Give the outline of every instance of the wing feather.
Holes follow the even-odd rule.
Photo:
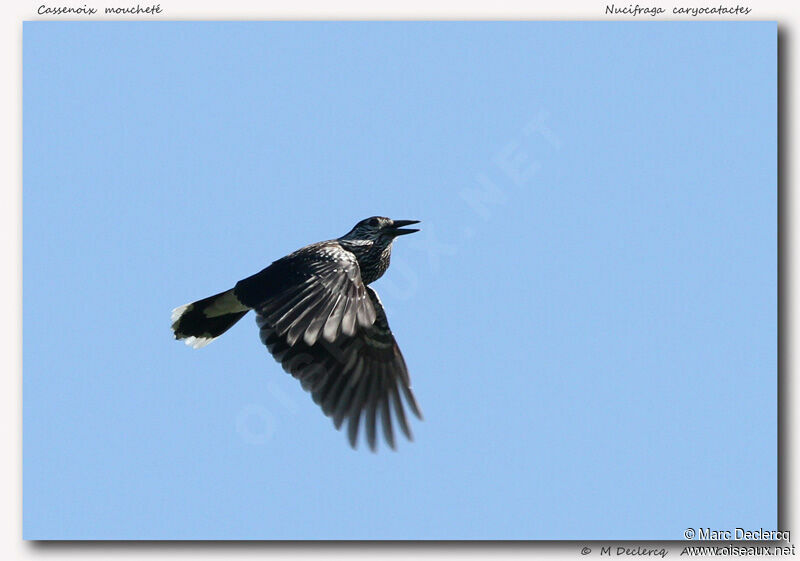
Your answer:
[[[394,385],[390,388],[390,392],[394,411],[401,429],[408,440],[413,440],[413,436],[407,421],[402,403],[396,385]]]
[[[394,450],[396,444],[392,416],[394,415],[402,433],[410,440],[412,436],[405,410],[406,406],[420,419],[421,414],[410,387],[407,366],[389,326],[383,307],[376,293],[369,287],[361,287],[374,317],[373,324],[363,326],[360,315],[370,314],[357,298],[357,288],[348,280],[338,282],[334,280],[327,286],[343,288],[337,297],[312,301],[313,308],[293,317],[292,324],[284,331],[271,322],[275,315],[264,316],[256,306],[261,339],[285,370],[296,377],[338,429],[347,421],[347,433],[351,446],[356,447],[360,427],[363,421],[366,442],[372,450],[376,450],[379,422],[384,442]],[[307,324],[304,320],[309,314],[315,318]],[[298,302],[301,294],[297,293],[292,298]],[[300,325],[307,325],[305,332],[301,330]]]
[[[366,288],[361,279],[360,268],[354,254],[346,250],[336,240],[310,245],[279,260],[260,272],[237,283],[234,292],[239,301],[252,308],[281,336],[288,334],[287,341],[291,347],[302,337],[310,347],[314,345],[321,330],[327,341],[334,341],[341,331],[353,337],[356,323],[366,328],[375,321],[376,313],[371,299],[366,297]]]
[[[391,410],[389,404],[389,396],[384,383],[384,387],[381,396],[379,406],[382,422],[383,434],[386,441],[390,448],[395,449],[395,444],[394,435],[391,418]]]

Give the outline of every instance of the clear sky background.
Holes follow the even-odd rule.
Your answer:
[[[535,539],[682,539],[685,527],[775,529],[777,521],[776,355],[777,328],[776,25],[772,23],[382,23],[40,23],[24,26],[24,534],[26,538]],[[171,308],[223,290],[296,248],[345,233],[357,220],[376,214],[422,220],[422,232],[396,241],[392,267],[376,287],[408,364],[425,421],[413,423],[416,440],[373,454],[362,444],[356,451],[260,343],[252,315],[205,349],[193,350],[170,338]]]

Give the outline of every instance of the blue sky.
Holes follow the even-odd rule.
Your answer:
[[[31,539],[382,539],[681,539],[685,527],[776,528],[777,515],[776,349],[777,331],[776,25],[772,23],[27,23],[24,27],[24,536]],[[192,350],[170,338],[171,308],[220,291],[302,245],[342,235],[359,219],[376,214],[422,220],[422,232],[396,241],[391,270],[376,284],[407,362],[426,421],[413,424],[416,440],[373,455],[363,444],[354,452],[295,380],[283,372],[260,343],[252,316],[205,349]]]

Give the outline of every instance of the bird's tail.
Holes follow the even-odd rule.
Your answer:
[[[172,329],[177,340],[184,340],[186,344],[195,348],[203,347],[224,333],[245,315],[250,308],[242,304],[232,289],[218,294],[174,309],[172,313]]]

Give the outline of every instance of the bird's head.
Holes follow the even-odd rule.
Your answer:
[[[418,229],[404,227],[420,222],[417,220],[393,220],[386,217],[374,216],[369,218],[362,220],[355,225],[352,230],[340,239],[347,241],[368,241],[382,245],[390,243],[393,239],[399,236],[413,233],[419,231]]]

